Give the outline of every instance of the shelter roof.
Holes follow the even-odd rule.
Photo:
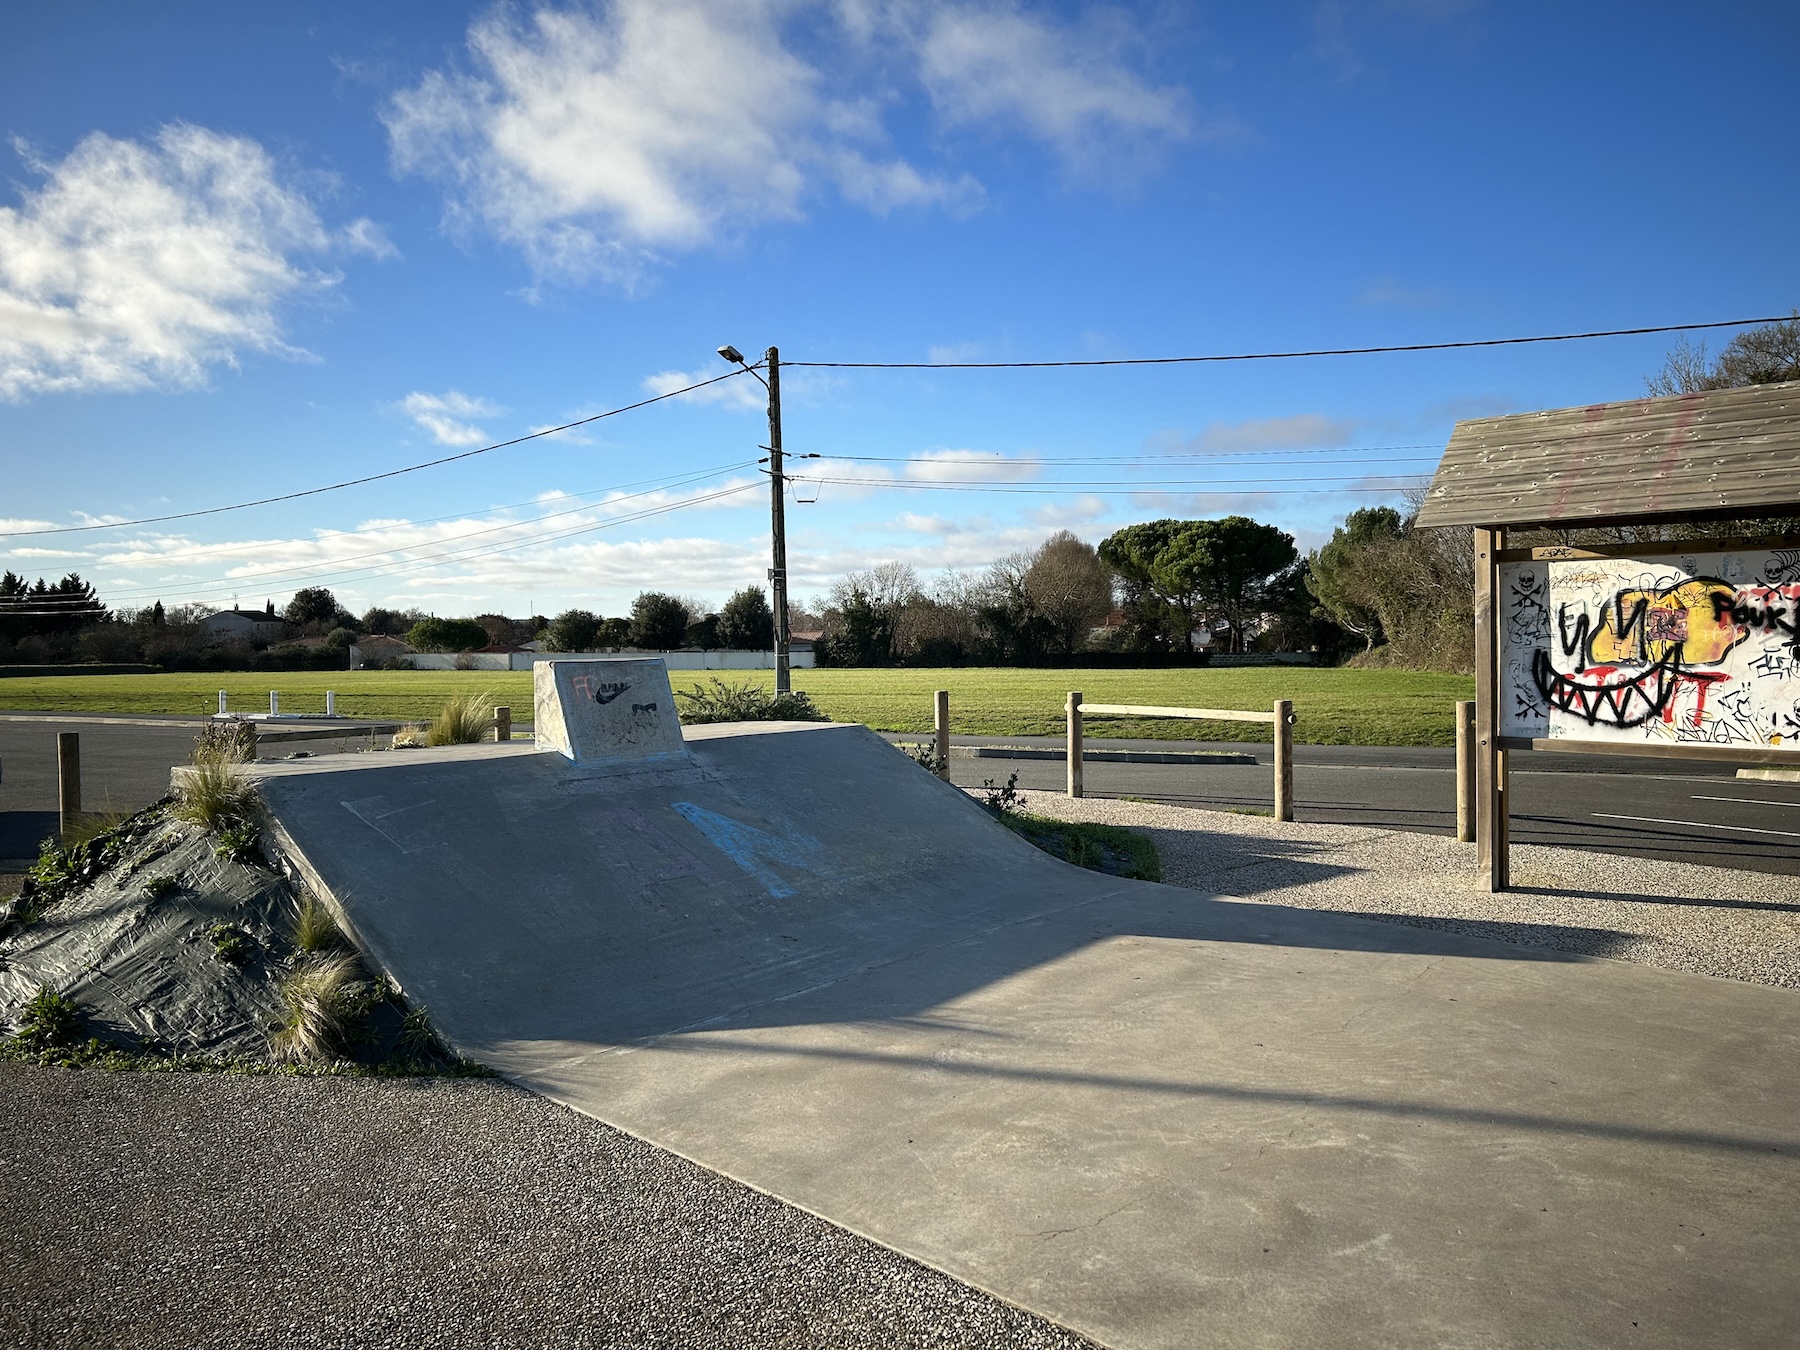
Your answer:
[[[1420,526],[1575,526],[1785,512],[1800,509],[1800,381],[1475,419],[1457,424],[1416,521]]]

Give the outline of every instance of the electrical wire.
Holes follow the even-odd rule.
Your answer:
[[[744,367],[713,378],[597,414],[468,451],[376,474],[314,488],[228,505],[130,520],[26,531],[0,531],[0,538],[34,537],[121,528],[208,516],[299,499],[388,479],[463,460],[586,425],[689,393],[749,372],[752,367]]]
[[[904,362],[782,361],[782,366],[847,369],[1009,369],[1098,367],[1215,363],[1450,350],[1583,340],[1612,337],[1682,332],[1785,322],[1792,316],[1769,317],[1509,338],[1362,347],[1188,356],[1035,361]]]
[[[701,496],[632,513],[602,522],[559,531],[517,542],[485,546],[419,559],[413,559],[388,567],[374,566],[337,571],[313,572],[305,578],[311,582],[403,575],[477,557],[487,557],[593,533],[733,496],[748,491],[761,489],[761,483],[750,482],[735,485]],[[231,584],[236,578],[228,578],[223,584]],[[190,598],[189,603],[198,603],[198,598]],[[216,603],[218,597],[205,597]]]
[[[640,480],[658,482],[661,486],[609,498],[597,504],[587,504],[541,515],[530,520],[512,521],[414,544],[347,555],[324,561],[323,565],[333,566],[362,558],[380,557],[432,548],[490,534],[529,527],[547,521],[686,486],[742,468],[752,467],[755,461],[744,461],[696,473],[663,480]],[[245,581],[277,583],[283,578],[310,579],[315,564],[278,567],[193,583],[197,585],[222,585]],[[167,587],[139,586],[112,591],[113,596],[160,594]],[[143,559],[126,564],[116,562],[104,565],[147,566],[153,559]],[[606,489],[579,495],[592,496],[619,489]],[[403,522],[410,525],[424,522]]]

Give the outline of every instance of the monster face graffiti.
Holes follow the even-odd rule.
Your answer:
[[[1553,708],[1582,717],[1588,724],[1630,728],[1673,713],[1675,694],[1685,680],[1696,687],[1695,725],[1703,719],[1707,685],[1730,678],[1721,671],[1700,669],[1716,665],[1749,635],[1749,628],[1732,617],[1737,600],[1735,588],[1714,578],[1696,578],[1658,591],[1619,591],[1603,609],[1597,630],[1585,608],[1571,619],[1568,604],[1558,606],[1557,637],[1563,656],[1574,659],[1575,674],[1556,671],[1549,650],[1536,650],[1531,673],[1539,691]]]
[[[1501,644],[1502,734],[1513,737],[1672,741],[1775,746],[1793,742],[1800,720],[1800,584],[1795,581],[1796,553],[1791,550],[1760,553],[1716,553],[1654,559],[1584,558],[1509,564],[1503,569]]]

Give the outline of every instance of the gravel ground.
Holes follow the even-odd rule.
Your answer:
[[[1753,982],[1800,988],[1800,878],[1552,847],[1513,845],[1511,852],[1514,891],[1495,895],[1481,888],[1475,847],[1443,836],[1362,827],[1278,822],[1269,818],[1132,801],[1029,792],[1024,809],[1044,816],[1138,827],[1153,839],[1161,854],[1166,882],[1243,899],[1364,914],[1368,917]]]
[[[1085,1340],[839,1228],[533,1095],[493,1080],[379,1080],[116,1074],[0,1065],[0,1345],[40,1348],[110,1346],[456,1347],[1089,1346]]]

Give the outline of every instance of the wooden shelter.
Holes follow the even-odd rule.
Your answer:
[[[1800,686],[1800,538],[1743,538],[1599,547],[1560,545],[1508,549],[1508,531],[1581,529],[1774,516],[1800,512],[1800,381],[1471,420],[1457,425],[1416,520],[1419,526],[1474,529],[1477,686],[1477,840],[1491,888],[1508,886],[1508,750],[1532,749],[1800,764],[1800,721],[1779,710]],[[1573,617],[1566,597],[1581,587],[1611,589],[1603,598],[1580,597]],[[1726,720],[1721,690],[1738,710]]]

